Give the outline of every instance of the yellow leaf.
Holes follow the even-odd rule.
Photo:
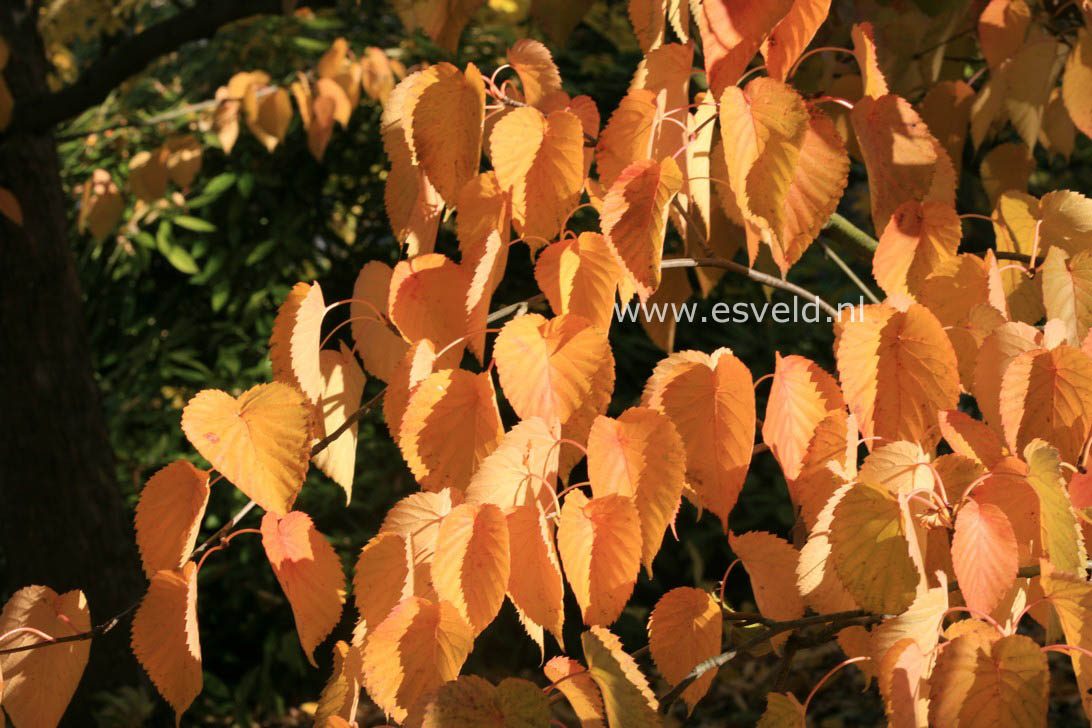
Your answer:
[[[543,668],[544,674],[568,700],[579,721],[582,728],[606,728],[606,719],[602,697],[598,687],[587,672],[586,668],[577,661],[562,655],[550,659]]]
[[[350,720],[356,716],[362,684],[362,652],[356,645],[349,645],[339,640],[333,647],[333,670],[320,695],[315,713],[314,725],[323,728],[337,728],[326,723],[337,719]]]
[[[1002,420],[1000,412],[1000,397],[1002,378],[1010,362],[1020,353],[1038,348],[1041,333],[1033,327],[1021,322],[1008,322],[999,326],[982,341],[974,373],[974,384],[972,390],[979,408],[988,424],[998,433],[1002,433]]]
[[[1001,193],[1012,190],[1019,192],[1026,192],[1029,179],[1036,166],[1035,160],[1026,146],[1014,143],[997,144],[983,159],[980,169],[982,181],[991,205],[996,205]]]
[[[804,524],[810,529],[814,528],[819,513],[825,506],[835,491],[856,474],[858,438],[856,420],[842,409],[828,416],[818,423],[807,444],[797,478],[787,481],[792,502],[800,506]]]
[[[892,728],[917,728],[928,725],[928,679],[932,664],[913,639],[906,638],[893,645],[884,655],[876,669],[878,686],[883,697],[889,724]]]
[[[248,126],[252,132],[269,152],[273,151],[279,143],[283,141],[293,116],[293,110],[290,94],[282,88],[278,88],[258,100],[257,113],[254,118],[247,117]],[[249,93],[253,93],[254,86],[251,86]]]
[[[56,726],[63,716],[83,674],[91,646],[91,640],[78,640],[51,646],[0,655],[0,692],[3,704],[0,713],[6,711],[16,726]],[[33,628],[57,639],[91,630],[89,607],[82,591],[74,590],[59,595],[47,586],[28,586],[20,589],[11,596],[0,613],[0,635],[21,627]],[[23,632],[6,638],[0,645],[3,650],[39,643],[43,638],[31,633]]]
[[[360,406],[366,378],[351,350],[341,343],[340,350],[324,350],[319,354],[323,381],[323,390],[316,404],[316,419],[315,438],[321,440],[331,434],[345,422]],[[355,421],[345,432],[314,457],[315,464],[345,491],[347,504],[351,499],[356,460],[358,425]]]
[[[330,633],[339,621],[345,596],[345,581],[339,557],[327,539],[315,529],[310,517],[298,510],[279,518],[271,512],[265,515],[261,525],[262,543],[277,580],[291,605],[301,644],[309,662],[317,667],[313,657],[314,650]]]
[[[974,89],[962,80],[951,80],[938,83],[931,87],[919,105],[919,113],[928,126],[931,133],[943,146],[954,166],[957,177],[961,169],[963,152],[967,136],[971,110],[975,94]]]
[[[1092,587],[1084,575],[1077,575],[1056,571],[1048,561],[1044,560],[1041,566],[1041,582],[1044,596],[1055,611],[1067,643],[1088,650],[1092,649],[1092,618]],[[1069,651],[1078,686],[1078,691],[1086,716],[1092,716],[1092,658],[1085,652]]]
[[[777,80],[785,81],[792,66],[801,55],[828,16],[831,4],[830,0],[794,0],[792,6],[762,43],[761,51],[766,63],[768,74]]]
[[[859,66],[864,86],[863,91],[863,96],[877,99],[889,93],[888,84],[879,62],[873,26],[870,22],[856,23],[851,31],[855,55]]]
[[[507,52],[508,63],[517,72],[522,86],[524,102],[532,106],[537,106],[547,97],[561,89],[561,78],[559,72],[547,47],[538,41],[530,38],[521,38]]]
[[[1092,35],[1086,26],[1078,30],[1077,42],[1067,58],[1061,89],[1061,96],[1074,125],[1087,136],[1092,135],[1092,104],[1089,97],[1089,90],[1092,86]],[[4,126],[0,121],[0,129]]]
[[[559,559],[554,544],[554,529],[540,503],[530,502],[516,507],[508,513],[509,552],[517,556],[518,562],[510,571],[507,589],[508,595],[529,633],[543,650],[543,628],[550,631],[560,644],[564,644],[562,633],[564,614],[564,589]]]
[[[465,183],[477,174],[481,155],[481,145],[485,98],[484,82],[477,68],[469,63],[465,74],[447,62],[434,65],[423,71],[429,76],[412,110],[411,124],[412,142],[419,164],[443,200],[450,205],[454,204],[457,193]]]
[[[546,726],[550,719],[550,704],[544,693],[535,685],[527,680],[511,677],[505,679],[497,686],[476,675],[464,675],[441,686],[434,695],[416,706],[407,720],[407,724],[427,728],[514,728],[518,726]]]
[[[472,648],[474,638],[472,629],[449,602],[436,603],[420,597],[411,597],[398,604],[384,620],[371,631],[363,656],[364,682],[368,694],[381,709],[399,723],[406,719],[409,708],[444,683],[455,679]]]
[[[454,53],[463,29],[474,13],[484,0],[396,0],[393,4],[396,12],[409,32],[420,29],[438,45],[450,53]]]
[[[729,546],[743,564],[750,578],[756,604],[763,615],[779,621],[795,619],[803,615],[805,606],[796,582],[800,553],[783,539],[763,531],[751,531],[740,535],[729,532]],[[783,642],[787,635],[778,635],[772,640],[775,647]]]
[[[388,308],[388,316],[407,342],[413,343],[426,338],[432,341],[438,356],[437,368],[455,367],[460,360],[465,341],[457,341],[468,334],[466,303],[470,280],[466,270],[441,254],[427,254],[399,262],[395,267],[391,278]]]
[[[165,146],[152,151],[145,150],[137,153],[129,160],[129,186],[134,195],[145,202],[153,203],[164,197],[167,188],[168,176],[167,162],[168,151]]]
[[[955,259],[961,236],[961,223],[955,209],[946,203],[931,201],[923,204],[910,199],[894,211],[887,226],[883,231],[872,261],[875,279],[889,296],[901,294],[919,298],[924,288],[925,280]]]
[[[601,224],[608,246],[621,266],[632,276],[637,285],[637,291],[643,302],[659,287],[661,276],[660,268],[670,201],[682,186],[682,176],[677,164],[669,157],[658,164],[651,160],[638,161],[625,168],[613,183],[604,199],[601,214]]]
[[[465,370],[444,369],[430,375],[419,384],[410,396],[401,424],[399,444],[414,476],[425,490],[437,491],[447,487],[465,490],[482,460],[496,448],[504,434],[490,372],[475,374]]]
[[[1066,479],[1063,475],[1058,451],[1040,440],[1034,440],[1024,449],[1024,458],[1028,465],[1027,481],[1038,497],[1040,536],[1046,557],[1057,572],[1084,575],[1087,557],[1077,516],[1073,509],[1066,488]]]
[[[187,562],[181,570],[161,570],[154,575],[143,599],[132,620],[131,645],[134,653],[160,693],[174,709],[177,722],[202,689],[202,659],[196,609],[197,587],[197,571],[195,562]]]
[[[862,482],[851,486],[835,507],[830,528],[831,557],[842,584],[864,609],[883,614],[899,614],[913,603],[920,574],[909,553],[910,546],[905,534],[901,511],[897,499],[883,488]]]
[[[1001,726],[1028,727],[1045,725],[1049,677],[1046,656],[1035,642],[1027,636],[1015,634],[989,643],[972,635],[961,636],[946,644],[939,656],[930,683],[930,724],[940,727],[973,726]]]
[[[402,359],[393,370],[383,398],[383,410],[389,433],[396,444],[400,441],[401,425],[410,396],[419,383],[433,373],[436,353],[430,340],[422,339],[408,348]]]
[[[583,184],[583,128],[580,118],[566,110],[553,111],[547,117],[531,106],[512,110],[496,123],[489,137],[489,149],[497,179],[502,189],[511,193],[513,222],[516,229],[534,249],[556,236],[565,220],[578,202]]]
[[[537,314],[526,314],[512,319],[503,327],[494,344],[494,355],[500,382],[506,396],[515,411],[523,419],[538,416],[547,422],[565,424],[593,394],[597,372],[610,349],[605,333],[589,324],[587,320],[572,314],[560,315],[548,320]]]
[[[406,353],[408,347],[404,340],[395,332],[387,316],[387,308],[392,270],[382,261],[370,261],[362,267],[354,284],[353,299],[350,303],[350,324],[356,351],[361,357],[368,373],[386,382],[390,381],[395,369]]]
[[[640,48],[646,54],[662,45],[666,26],[666,0],[628,0],[628,15]]]
[[[431,566],[435,553],[440,524],[445,515],[462,502],[462,494],[457,490],[447,489],[437,493],[421,492],[405,497],[389,510],[380,528],[379,533],[394,533],[404,537],[410,550],[414,573],[412,593],[419,596],[431,590]]]
[[[557,535],[558,548],[567,579],[580,606],[585,625],[605,625],[614,622],[620,615],[631,594],[640,568],[641,536],[639,516],[632,498],[617,494],[596,497],[590,500],[577,489],[566,496],[561,512]]]
[[[296,283],[278,310],[269,342],[271,363],[275,380],[297,388],[313,403],[317,402],[323,391],[324,383],[319,351],[322,335],[321,327],[327,309],[319,284]]]
[[[1041,269],[1044,303],[1048,319],[1060,319],[1065,325],[1067,342],[1075,346],[1084,341],[1092,324],[1092,254],[1085,250],[1071,257],[1061,248],[1051,246]]]
[[[726,531],[728,515],[737,500],[752,455],[755,427],[755,412],[753,383],[749,370],[729,349],[720,348],[711,355],[693,351],[679,352],[660,362],[647,382],[642,398],[642,403],[667,415],[673,422],[686,447],[688,482],[699,501],[696,505],[709,509],[719,518]]]
[[[835,412],[844,411],[845,405],[837,383],[831,376],[814,362],[804,357],[795,355],[784,356],[775,351],[775,367],[762,428],[762,440],[767,443],[782,469],[787,481],[793,481],[800,475],[809,445],[821,422]]]
[[[463,267],[474,266],[468,269],[471,275],[464,307],[467,313],[468,345],[479,362],[485,364],[484,352],[489,313],[493,294],[503,278],[507,264],[509,248],[509,243],[496,232],[491,232],[475,251],[470,261],[464,258]]]
[[[361,550],[355,565],[352,585],[355,604],[365,634],[385,619],[396,605],[417,592],[413,569],[412,553],[409,547],[410,540],[399,533],[389,531],[376,534]]]
[[[509,514],[515,509],[536,501],[545,509],[554,509],[553,491],[557,483],[559,433],[538,416],[520,422],[504,435],[498,447],[485,458],[474,473],[465,493],[467,501],[473,503],[493,503]]]
[[[639,726],[650,728],[658,728],[662,724],[658,712],[658,703],[645,678],[630,655],[626,653],[617,637],[604,627],[593,627],[580,636],[590,677],[600,689],[609,726]]]
[[[550,244],[539,254],[535,269],[535,279],[556,314],[575,314],[583,317],[600,329],[608,330],[613,319],[616,288],[623,272],[601,233],[583,232],[579,236]]]
[[[167,167],[170,178],[173,183],[184,190],[188,189],[201,169],[203,149],[200,141],[194,136],[190,134],[169,136],[164,144],[169,153],[167,159]]]
[[[310,412],[301,394],[288,385],[274,382],[255,386],[236,399],[218,390],[203,390],[190,400],[182,413],[182,428],[188,440],[212,466],[263,508],[279,515],[287,514],[302,485],[310,455]]]
[[[638,512],[642,541],[641,558],[647,573],[651,574],[653,560],[660,548],[665,529],[673,519],[680,503],[685,477],[685,451],[682,441],[670,419],[661,412],[644,407],[626,409],[617,419],[600,416],[595,419],[588,436],[588,475],[594,495],[603,496],[615,493],[633,498]]]
[[[655,92],[642,87],[630,89],[611,115],[599,138],[595,155],[600,184],[606,189],[610,189],[623,170],[635,162],[651,158],[653,153],[653,139],[658,126],[657,117],[663,110]]]
[[[912,304],[902,311],[882,304],[854,309],[852,318],[843,313],[840,329],[836,334],[835,351],[843,392],[851,411],[858,417],[862,435],[867,438],[878,436],[887,440],[908,440],[930,448],[939,437],[935,429],[937,411],[955,408],[960,393],[956,355],[941,325],[929,310],[918,304]]]
[[[455,507],[441,520],[436,547],[443,557],[433,561],[431,569],[432,582],[439,598],[452,603],[478,635],[495,617],[503,602],[509,579],[510,565],[508,528],[504,513],[495,505],[465,503]]]
[[[198,469],[185,460],[176,460],[153,475],[143,487],[135,512],[136,541],[141,555],[146,577],[151,578],[157,571],[180,569],[190,557],[207,504],[210,490],[208,473]]]
[[[649,649],[658,670],[669,684],[678,684],[700,663],[721,653],[723,617],[720,605],[705,591],[688,587],[679,587],[666,592],[657,602],[648,620]],[[708,670],[683,691],[680,697],[687,703],[690,713],[707,692],[717,671]]]

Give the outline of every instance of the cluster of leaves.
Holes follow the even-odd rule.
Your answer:
[[[298,283],[281,305],[269,346],[275,380],[240,394],[203,390],[183,410],[182,431],[211,469],[177,460],[147,481],[136,512],[136,530],[149,587],[132,620],[132,648],[161,693],[181,716],[202,689],[196,577],[206,557],[240,534],[257,533],[295,617],[301,647],[309,660],[341,618],[348,586],[335,550],[295,503],[311,461],[352,497],[358,418],[377,402],[361,403],[367,374],[384,382],[383,418],[422,490],[395,503],[356,561],[351,587],[358,617],[352,639],[334,644],[334,671],[318,702],[317,725],[352,726],[362,689],[393,721],[410,725],[548,725],[556,689],[583,726],[654,725],[679,696],[693,709],[709,689],[717,668],[759,643],[781,650],[793,630],[824,623],[849,659],[876,680],[890,720],[895,725],[1044,724],[1048,703],[1047,650],[1069,652],[1086,711],[1092,716],[1092,641],[1085,626],[1092,603],[1084,537],[1092,521],[1092,480],[1085,472],[1092,440],[1092,201],[1071,190],[1028,196],[1024,161],[1039,142],[1067,155],[1078,129],[1088,135],[1088,33],[1020,0],[992,0],[976,21],[990,76],[979,92],[961,78],[935,83],[917,108],[891,88],[939,80],[943,63],[892,67],[870,22],[851,27],[857,73],[827,79],[825,94],[810,99],[789,83],[829,10],[825,2],[706,3],[630,2],[632,25],[645,54],[626,96],[604,124],[591,97],[568,95],[547,47],[525,38],[507,52],[512,79],[442,62],[402,75],[390,65],[373,95],[383,103],[387,215],[406,256],[393,267],[374,261],[361,269],[351,299],[328,304],[318,284]],[[616,364],[608,337],[617,301],[663,302],[688,298],[691,284],[670,285],[672,271],[710,266],[763,275],[727,259],[743,248],[749,264],[776,267],[783,279],[836,212],[853,157],[867,170],[875,244],[872,274],[887,298],[840,312],[834,324],[837,377],[800,355],[778,356],[764,417],[758,422],[751,369],[729,350],[669,352],[647,381],[639,404],[609,418]],[[738,612],[719,595],[685,586],[663,594],[648,620],[648,651],[671,691],[660,698],[610,628],[629,600],[643,565],[648,573],[684,497],[727,527],[753,456],[767,448],[777,460],[803,527],[795,544],[763,530],[727,535],[750,579],[759,613]],[[18,725],[57,722],[81,674],[92,632],[83,595],[34,586],[18,591],[0,616],[3,707]],[[218,95],[214,122],[224,147],[235,142],[239,111],[269,150],[284,138],[294,94],[316,159],[367,75],[340,42],[320,61],[317,77],[281,90],[256,71],[236,75]],[[545,657],[549,632],[562,649],[566,586],[580,607],[582,658],[556,654],[544,666],[545,690],[520,677],[493,683],[459,672],[507,598]],[[954,204],[966,137],[976,146],[1009,121],[1021,143],[995,146],[983,163],[997,250],[959,253],[964,231]],[[235,529],[239,516],[199,547],[196,542],[213,481],[229,481],[266,512],[259,529]],[[184,182],[194,145],[181,138],[148,153],[129,178],[134,194]],[[517,305],[491,311],[514,242],[529,247],[540,293]],[[452,46],[473,9],[440,4],[398,6],[405,22]],[[772,692],[761,725],[803,726],[809,700]],[[350,307],[351,347],[322,332],[326,314],[343,303]],[[453,211],[460,261],[433,251],[446,211]],[[575,232],[568,223],[582,205],[598,212],[599,230]],[[753,637],[725,645],[725,624],[759,625]],[[709,89],[691,87],[698,42]],[[1027,635],[1036,624],[1065,643],[1041,646]],[[696,279],[706,295],[717,277],[703,268]],[[506,430],[501,412],[505,401],[519,420]],[[543,297],[553,316],[525,311]],[[571,482],[582,461],[589,479]]]

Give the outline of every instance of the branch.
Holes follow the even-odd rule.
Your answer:
[[[869,235],[846,218],[837,213],[833,213],[823,228],[828,237],[838,244],[846,247],[852,250],[862,257],[870,259],[878,246],[878,240]]]
[[[747,277],[755,281],[774,288],[787,291],[810,302],[814,301],[827,314],[834,319],[839,318],[839,313],[833,306],[816,295],[797,285],[771,275],[763,273],[753,269],[723,258],[673,258],[662,261],[661,269],[677,268],[712,267],[725,269]]]
[[[0,655],[16,653],[53,645],[90,639],[96,636],[104,634],[110,631],[126,616],[137,608],[141,602],[137,601],[122,612],[88,631],[10,648],[0,649]]]
[[[282,13],[284,6],[282,0],[200,0],[191,7],[122,41],[105,57],[98,60],[85,70],[75,82],[56,92],[17,99],[7,134],[26,133],[42,133],[104,101],[110,92],[127,79],[143,70],[154,61],[177,50],[186,43],[211,37],[223,26],[254,15]],[[307,4],[313,7],[333,6],[335,0],[311,0]]]

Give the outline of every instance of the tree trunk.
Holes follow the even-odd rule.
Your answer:
[[[0,185],[11,190],[22,208],[24,224],[20,227],[0,216],[0,419],[4,423],[0,435],[0,602],[21,586],[43,583],[59,592],[82,588],[88,599],[93,623],[99,623],[126,609],[142,596],[144,585],[134,547],[131,522],[121,499],[81,311],[81,296],[68,236],[69,203],[63,194],[53,134],[12,134],[0,139]],[[0,0],[0,34],[10,46],[10,59],[3,73],[16,100],[47,92],[47,65],[30,0]],[[93,641],[87,671],[64,723],[89,726],[90,694],[140,681],[139,670],[128,648],[128,621]]]

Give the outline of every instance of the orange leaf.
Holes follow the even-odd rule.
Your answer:
[[[633,499],[638,512],[642,540],[641,559],[648,573],[652,573],[652,562],[660,548],[664,532],[679,507],[685,480],[685,452],[682,441],[670,419],[661,412],[644,407],[626,409],[617,419],[600,416],[595,419],[588,436],[588,476],[595,496],[604,496],[616,493]]]
[[[257,114],[252,117],[249,113],[247,119],[248,127],[262,145],[266,147],[267,151],[272,152],[280,142],[284,140],[293,117],[293,110],[289,93],[284,88],[277,88],[270,93],[255,102],[257,106]],[[247,95],[256,95],[256,85],[251,85],[247,91]],[[244,107],[250,102],[244,101]]]
[[[776,351],[774,372],[762,429],[762,440],[767,443],[782,469],[787,481],[793,481],[800,475],[809,445],[821,422],[835,412],[844,411],[845,405],[836,381],[825,371],[811,360],[797,355],[782,356]]]
[[[766,695],[767,701],[766,709],[756,724],[756,728],[805,728],[806,724],[803,706],[799,702],[791,693],[770,693]]]
[[[383,398],[383,411],[389,433],[396,444],[400,441],[401,424],[410,397],[419,383],[434,372],[436,352],[431,341],[427,339],[422,339],[409,347],[403,357],[393,371]]]
[[[575,314],[583,317],[600,329],[608,330],[614,314],[615,291],[623,272],[602,235],[594,232],[585,232],[574,238],[570,238],[547,246],[538,257],[535,269],[536,281],[556,314]]]
[[[387,309],[392,271],[389,266],[379,261],[370,261],[362,267],[355,282],[350,307],[350,324],[356,350],[361,357],[368,373],[385,382],[389,382],[395,369],[405,354],[408,347],[404,340],[395,332],[387,316]]]
[[[1046,656],[1032,639],[1023,635],[1015,634],[990,642],[971,633],[958,637],[947,644],[939,656],[931,679],[929,724],[940,726],[1002,725],[1007,726],[1042,726],[1046,720],[1049,676]]]
[[[101,240],[112,231],[120,219],[125,207],[124,201],[109,172],[103,169],[97,169],[92,172],[91,178],[85,182],[81,200],[77,226],[80,233],[88,229],[94,238]],[[0,86],[1,95],[7,86]]]
[[[1066,478],[1063,473],[1058,451],[1041,440],[1033,440],[1027,447],[1023,454],[1028,466],[1027,482],[1038,498],[1039,510],[1040,541],[1050,564],[1060,572],[1084,575],[1087,555],[1077,518],[1066,490]]]
[[[1092,106],[1089,102],[1089,89],[1092,82],[1092,36],[1087,27],[1081,27],[1078,32],[1076,44],[1067,57],[1061,88],[1061,96],[1073,124],[1087,136],[1092,136]]]
[[[621,172],[606,194],[601,213],[602,228],[609,247],[619,263],[635,280],[638,292],[643,302],[659,287],[661,274],[660,267],[670,201],[682,186],[682,176],[677,164],[669,157],[658,164],[651,160],[634,162]]]
[[[190,557],[209,498],[209,474],[196,468],[186,460],[176,460],[154,474],[143,487],[135,512],[135,525],[137,545],[140,551],[146,577],[150,579],[157,571],[180,569]]]
[[[558,548],[567,579],[580,606],[584,622],[589,625],[610,624],[619,617],[632,592],[640,568],[641,534],[639,515],[632,498],[617,494],[596,497],[590,500],[577,489],[566,496],[562,509],[557,535]]]
[[[293,511],[279,518],[273,513],[265,514],[261,525],[262,543],[275,575],[292,608],[301,644],[309,662],[317,667],[313,657],[314,649],[327,637],[339,621],[345,596],[345,579],[339,557],[327,539],[316,530],[309,516],[301,511]]]
[[[558,454],[556,425],[552,430],[540,417],[532,417],[519,423],[504,435],[498,447],[484,459],[474,473],[465,493],[467,501],[473,503],[491,503],[498,506],[507,513],[518,507],[537,501],[544,509],[552,509],[554,504],[553,491],[556,487]]]
[[[450,206],[454,204],[456,196],[464,184],[477,174],[480,162],[485,99],[484,82],[477,68],[471,63],[467,65],[465,74],[449,63],[441,62],[422,71],[428,76],[412,110],[411,131],[413,148],[421,168],[443,200]]]
[[[532,106],[537,106],[549,95],[561,90],[561,76],[547,47],[537,40],[522,37],[507,52],[508,63],[518,75],[522,86],[524,102]]]
[[[1008,364],[1000,381],[1000,417],[1007,445],[1012,452],[1021,452],[1035,437],[1042,437],[1059,450],[1064,461],[1078,463],[1085,442],[1092,429],[1092,359],[1079,349],[1063,344],[1051,350],[1035,349],[1018,354]]]
[[[801,516],[809,529],[815,528],[818,515],[838,488],[854,477],[856,472],[858,440],[856,420],[842,409],[826,417],[816,426],[804,452],[798,476],[787,483],[793,502],[801,507]]]
[[[354,567],[353,590],[355,604],[364,630],[369,631],[385,619],[392,609],[404,599],[415,594],[416,590],[415,576],[412,570],[412,553],[409,547],[410,540],[398,533],[388,531],[376,534],[361,550]]]
[[[599,415],[605,413],[611,401],[615,380],[615,361],[609,346],[604,357],[600,360],[591,380],[591,392],[581,405],[561,427],[561,438],[581,443],[585,442],[595,418]],[[560,448],[558,472],[563,481],[567,482],[573,467],[584,458],[584,451],[571,443],[563,443]]]
[[[830,535],[835,509],[854,485],[842,483],[819,510],[807,541],[800,553],[796,574],[799,591],[806,605],[815,611],[822,614],[844,611],[857,608],[857,602],[846,589],[838,575],[831,557],[832,549]]]
[[[443,685],[412,708],[405,724],[427,728],[507,728],[517,726],[546,726],[550,719],[550,704],[544,692],[530,681],[511,677],[504,679],[497,687],[477,675],[463,675]]]
[[[288,385],[274,382],[255,386],[236,399],[218,390],[203,390],[190,400],[182,413],[182,428],[188,440],[215,468],[265,510],[282,515],[289,510],[304,480],[310,455],[310,412],[300,393]]]
[[[1059,319],[1064,321],[1068,343],[1076,347],[1085,339],[1092,324],[1092,253],[1083,251],[1071,257],[1061,248],[1051,246],[1041,268],[1044,303],[1048,319]]]
[[[583,129],[580,119],[570,111],[554,111],[547,116],[531,106],[512,110],[497,122],[489,138],[490,155],[500,187],[512,194],[512,218],[518,232],[535,248],[557,235],[563,222],[578,203],[583,184]]]
[[[917,298],[921,296],[926,279],[955,259],[961,236],[961,223],[955,209],[946,203],[931,201],[923,204],[910,199],[895,210],[881,236],[873,258],[873,271],[877,282],[889,296],[901,294]]]
[[[405,340],[411,344],[426,338],[431,340],[438,355],[437,368],[455,367],[460,360],[465,342],[455,343],[469,333],[466,304],[471,275],[460,266],[441,254],[429,254],[401,261],[395,267],[391,278],[388,314],[391,321],[399,330]]]
[[[496,448],[504,434],[490,372],[476,374],[460,369],[445,369],[432,374],[421,382],[410,396],[401,424],[399,444],[414,476],[425,490],[440,490],[448,486],[464,491],[480,462]]]
[[[650,728],[659,728],[661,722],[658,712],[658,703],[644,676],[631,656],[624,651],[618,638],[604,627],[595,626],[582,634],[581,641],[590,677],[600,689],[609,726],[639,726]]]
[[[955,453],[971,458],[988,468],[990,468],[1003,457],[1003,446],[997,434],[981,422],[958,410],[949,410],[939,413],[938,422],[942,436]]]
[[[579,721],[582,728],[606,728],[606,719],[602,697],[598,687],[587,672],[586,668],[577,661],[562,655],[550,659],[543,668],[544,674],[568,700]]]
[[[315,726],[322,728],[337,728],[338,724],[330,722],[339,718],[344,721],[355,717],[358,708],[360,691],[362,686],[362,651],[355,645],[349,645],[339,640],[333,647],[333,669],[330,677],[320,695],[315,712]]]
[[[889,93],[887,81],[879,63],[876,46],[874,28],[870,22],[864,22],[853,25],[851,32],[856,59],[861,73],[863,85],[863,96],[877,99]]]
[[[278,310],[269,343],[274,379],[299,388],[312,403],[316,402],[322,393],[324,382],[319,355],[322,323],[326,309],[321,289],[318,284],[296,283]]]
[[[708,85],[715,97],[720,98],[725,89],[736,83],[758,50],[763,41],[792,8],[794,0],[773,0],[757,3],[731,3],[726,0],[710,0],[695,11],[695,18],[701,35]]]
[[[476,636],[494,619],[503,602],[509,579],[510,565],[508,528],[504,514],[496,505],[464,503],[455,507],[441,520],[436,547],[443,557],[433,561],[431,569],[432,582],[439,598],[452,603],[471,626]]]
[[[656,93],[649,89],[639,87],[631,88],[611,115],[599,138],[595,155],[600,184],[606,189],[611,188],[624,169],[636,161],[652,158],[653,138],[658,126],[657,118],[662,112],[660,107],[664,101],[658,102]]]
[[[21,226],[23,225],[23,216],[21,206],[18,200],[10,190],[0,186],[0,213],[6,217],[15,224]]]
[[[929,310],[918,304],[912,304],[904,310],[897,310],[886,304],[854,308],[852,320],[842,323],[836,335],[835,352],[844,394],[851,411],[859,418],[862,436],[917,442],[928,448],[939,439],[935,425],[938,410],[953,409],[957,403],[959,391],[957,362],[953,348],[941,325]]]
[[[647,382],[641,403],[665,413],[672,421],[686,446],[688,482],[700,500],[699,506],[709,509],[719,518],[726,531],[728,515],[735,504],[750,462],[755,433],[755,409],[753,384],[749,370],[729,349],[720,348],[711,355],[693,351],[676,353],[660,362]]]
[[[419,595],[431,584],[431,565],[435,555],[436,545],[441,521],[452,509],[463,501],[461,491],[446,489],[437,493],[419,492],[403,498],[388,511],[378,533],[394,533],[403,536],[410,548],[414,572],[413,581],[413,593]]]
[[[767,532],[753,531],[737,535],[729,531],[729,546],[742,562],[750,577],[756,603],[762,615],[781,621],[799,618],[803,615],[805,606],[796,583],[796,575],[800,556],[798,551],[782,539]],[[772,642],[776,645],[783,641],[774,637]]]
[[[919,105],[919,112],[932,134],[943,146],[954,166],[957,174],[960,172],[972,105],[975,95],[974,89],[962,80],[940,81],[931,87]]]
[[[991,68],[998,68],[1005,61],[1012,57],[1023,46],[1027,30],[1031,17],[1031,11],[1025,0],[991,0],[978,17],[978,39],[982,52]]]
[[[316,405],[316,439],[323,439],[343,424],[360,406],[366,377],[351,351],[341,342],[339,351],[324,350],[319,353],[324,386]],[[356,460],[358,424],[354,422],[347,430],[314,457],[315,464],[345,491],[347,504],[351,499]]]
[[[897,95],[889,94],[875,98],[866,96],[856,103],[850,115],[852,123],[868,173],[873,224],[876,230],[884,231],[891,216],[898,207],[908,201],[939,200],[955,206],[955,171],[946,152],[908,102]]]
[[[565,423],[592,395],[598,370],[610,349],[605,332],[588,324],[587,320],[572,314],[563,314],[548,320],[537,314],[524,314],[506,323],[494,342],[494,352],[499,380],[509,402],[522,419],[539,416],[548,423]]]
[[[197,589],[195,562],[187,562],[181,570],[161,570],[154,575],[143,599],[132,620],[131,645],[134,653],[160,693],[175,710],[177,722],[202,689],[202,658],[196,609]]]
[[[372,630],[363,654],[364,682],[368,694],[381,709],[400,723],[406,719],[409,707],[444,683],[455,679],[472,648],[474,637],[472,629],[449,602],[436,603],[420,597],[410,597],[396,606],[385,620]]]
[[[137,198],[148,203],[154,203],[165,196],[168,181],[167,160],[168,151],[165,146],[152,151],[144,150],[134,155],[129,162],[130,175],[128,180],[130,189]]]
[[[3,704],[0,713],[7,712],[15,726],[56,726],[63,716],[83,674],[91,646],[91,640],[78,640],[51,646],[0,655],[0,692]],[[27,586],[15,592],[0,611],[0,635],[21,627],[36,629],[56,639],[88,631],[91,627],[88,604],[82,591],[74,590],[59,595],[47,586]],[[24,632],[6,638],[0,646],[4,650],[35,644],[43,640],[38,635]]]
[[[509,246],[499,233],[493,232],[486,237],[479,249],[475,251],[477,259],[470,270],[471,276],[464,306],[467,313],[468,345],[479,362],[485,363],[484,353],[489,311],[493,295],[504,274],[507,263]]]
[[[649,648],[658,670],[670,684],[678,684],[700,663],[720,653],[723,627],[723,617],[720,605],[705,591],[688,587],[679,587],[666,592],[657,602],[648,620]],[[680,697],[687,703],[690,713],[707,692],[715,676],[716,670],[708,670],[683,691]]]
[[[898,500],[884,488],[862,482],[853,485],[835,507],[830,530],[831,556],[836,570],[845,588],[864,609],[883,614],[899,614],[913,602],[920,574],[911,556]]]
[[[1022,352],[1037,349],[1042,334],[1036,329],[1022,322],[1009,322],[1001,325],[985,338],[980,348],[974,375],[973,393],[979,408],[987,422],[998,432],[1002,432],[1002,421],[1000,411],[1000,395],[1002,378],[1009,364]]]
[[[419,28],[439,46],[451,54],[455,54],[463,29],[484,0],[461,0],[457,2],[449,2],[445,0],[440,2],[399,2],[393,5],[408,34]]]
[[[761,48],[769,75],[777,80],[785,81],[791,68],[811,41],[829,13],[831,0],[794,0],[792,6],[764,41]]]
[[[646,54],[662,45],[666,26],[666,0],[628,0],[628,15],[641,50]]]
[[[1087,650],[1092,649],[1092,632],[1088,629],[1092,622],[1092,586],[1084,576],[1058,572],[1047,561],[1043,561],[1041,567],[1041,582],[1044,595],[1056,613],[1067,643]],[[1092,658],[1086,653],[1073,650],[1070,655],[1078,686],[1078,690],[1086,716],[1092,716]]]
[[[554,529],[540,503],[530,502],[513,508],[508,514],[509,553],[518,557],[518,563],[510,571],[507,589],[509,597],[532,638],[543,648],[543,628],[550,631],[560,644],[564,644],[562,633],[564,614],[564,588],[559,560],[554,544]]]
[[[1018,567],[1018,552],[1015,533],[1004,511],[994,505],[987,503],[980,505],[972,499],[967,501],[959,510],[952,545],[952,561],[961,592],[970,608],[989,614],[1014,583]]]

